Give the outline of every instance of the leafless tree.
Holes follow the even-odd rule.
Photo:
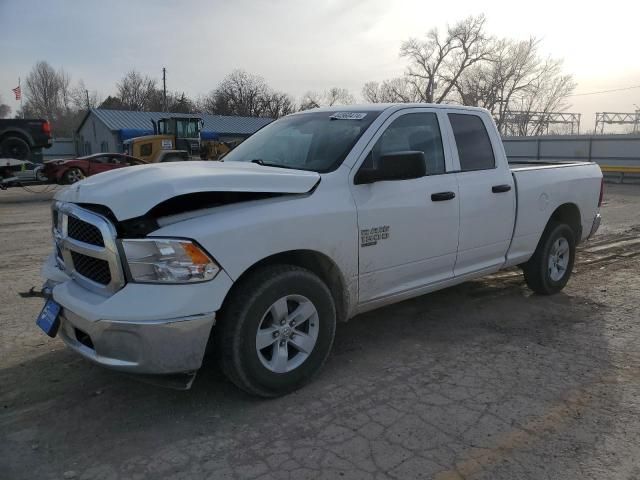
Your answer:
[[[42,117],[54,121],[60,112],[61,100],[61,81],[60,77],[54,68],[48,63],[40,60],[33,68],[26,79],[25,103],[24,110],[33,116]]]
[[[235,70],[225,77],[219,85],[206,96],[200,99],[197,103],[200,110],[211,114],[267,117],[275,118],[290,113],[295,110],[293,101],[288,95],[273,90],[262,77],[240,70]]]
[[[332,87],[323,92],[309,91],[303,96],[300,105],[300,110],[307,110],[312,108],[316,108],[324,106],[342,105],[346,105],[355,103],[355,98],[347,89],[338,87]]]
[[[562,74],[561,61],[542,57],[539,53],[539,40],[531,38],[524,41],[501,40],[495,42],[492,56],[488,61],[482,62],[467,70],[461,75],[455,85],[456,90],[459,96],[458,101],[465,105],[480,106],[490,110],[500,131],[504,131],[505,112],[515,110],[547,112],[564,108],[563,100],[575,87],[572,77]],[[530,122],[525,122],[529,126],[523,127],[525,132],[531,128]],[[528,118],[522,115],[517,118]]]
[[[130,70],[117,85],[117,96],[123,108],[127,110],[149,110],[149,104],[155,93],[157,96],[156,80],[148,76],[144,76],[135,70]]]
[[[0,118],[5,118],[9,116],[11,112],[11,107],[8,105],[3,103],[3,100],[1,95],[0,97]]]
[[[442,103],[450,94],[459,78],[467,69],[491,56],[491,44],[489,36],[485,32],[485,19],[484,15],[469,17],[453,26],[449,26],[444,36],[436,29],[431,30],[427,35],[425,40],[412,38],[402,43],[400,53],[401,57],[408,59],[409,65],[406,74],[407,79],[414,88],[419,97],[420,101],[430,103]]]
[[[33,68],[26,79],[25,100],[24,105],[20,113],[26,116],[33,117],[46,118],[51,122],[53,134],[57,136],[71,136],[78,119],[79,113],[74,104],[71,86],[71,77],[62,69],[56,71],[48,62],[40,61]]]
[[[281,92],[277,92],[273,91],[264,96],[262,110],[263,116],[274,118],[278,118],[289,114],[295,112],[296,108],[293,99],[288,94]]]
[[[92,108],[97,108],[103,102],[97,90],[89,91],[83,80],[81,80],[72,88],[70,93],[74,107],[79,110],[84,110]]]
[[[362,94],[365,101],[372,103],[404,103],[419,102],[421,98],[419,93],[416,89],[414,83],[410,81],[407,77],[400,77],[380,82],[368,82],[363,86]]]

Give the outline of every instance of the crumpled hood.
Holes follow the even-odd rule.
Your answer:
[[[143,215],[161,202],[180,195],[203,192],[240,192],[285,193],[299,194],[309,192],[318,182],[321,176],[315,172],[269,167],[246,162],[187,161],[162,163],[122,168],[102,173],[83,180],[57,193],[55,199],[64,202],[83,203],[104,205],[110,209],[119,221]]]

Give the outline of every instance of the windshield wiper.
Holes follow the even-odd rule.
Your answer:
[[[280,164],[265,162],[264,160],[260,159],[252,159],[251,162],[262,166],[274,167],[278,168],[293,169],[299,169],[294,167]]]

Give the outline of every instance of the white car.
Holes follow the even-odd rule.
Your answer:
[[[9,158],[0,158],[0,170],[5,178],[10,178],[14,182],[36,182],[34,181],[43,182],[47,181],[47,177],[43,172],[43,164],[41,164],[26,160],[20,160]]]
[[[518,265],[522,267],[526,283],[539,295],[560,292],[570,277],[577,244],[598,230],[603,174],[594,162],[509,165],[496,128],[487,110],[449,105],[402,104],[354,106],[311,110],[281,118],[254,134],[219,162],[168,163],[124,168],[84,180],[58,193],[53,209],[55,249],[42,270],[50,297],[37,323],[50,335],[58,334],[71,349],[100,365],[126,372],[168,376],[188,388],[209,344],[219,351],[223,370],[234,383],[250,393],[266,397],[284,394],[300,387],[321,369],[332,347],[336,324],[360,313]]]

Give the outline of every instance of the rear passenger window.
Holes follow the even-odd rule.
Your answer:
[[[481,118],[478,116],[470,114],[449,114],[448,116],[453,130],[458,152],[460,162],[461,170],[464,171],[491,169],[495,167],[495,161],[494,154],[488,134]]]
[[[445,161],[440,130],[436,113],[424,113],[411,113],[403,115],[392,122],[375,144],[364,166],[370,168],[376,165],[379,157],[384,154],[411,151],[421,151],[424,155],[428,175],[445,173]]]

